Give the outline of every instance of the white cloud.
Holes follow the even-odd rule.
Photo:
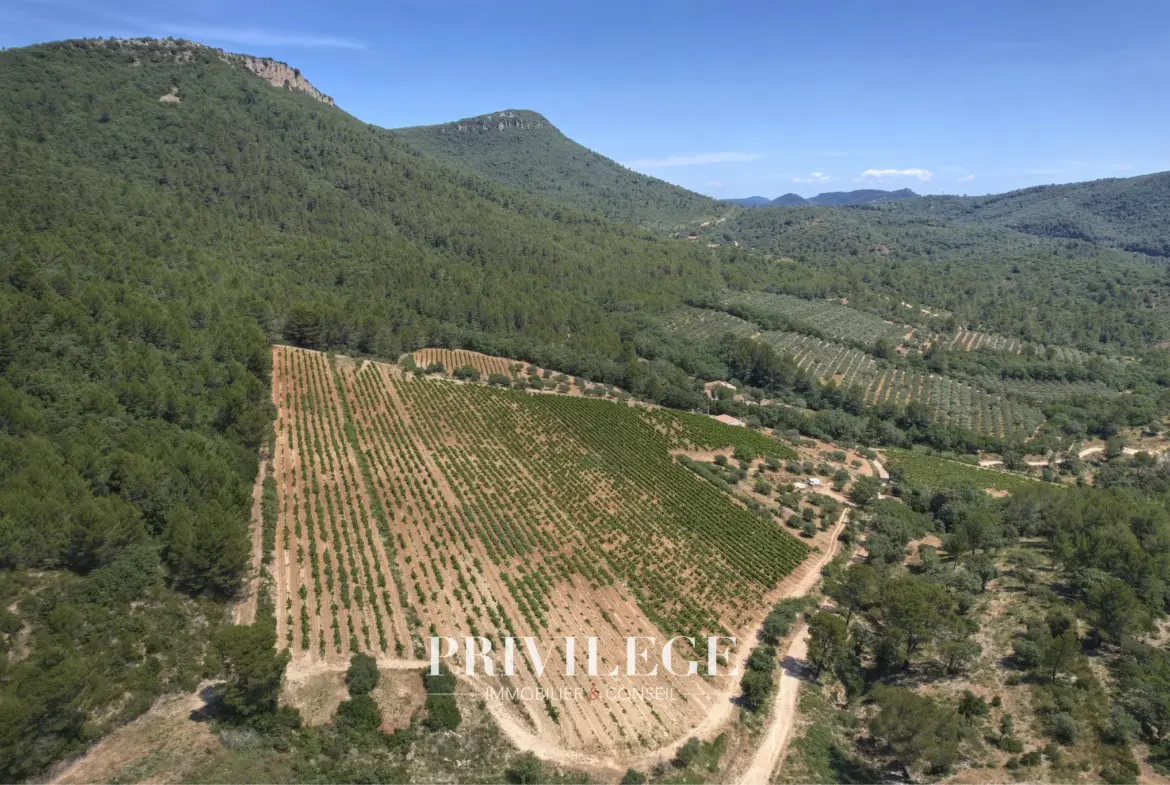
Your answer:
[[[933,173],[928,170],[917,168],[901,169],[875,169],[871,168],[864,171],[860,176],[859,180],[881,180],[893,177],[903,177],[916,178],[923,182],[929,182],[933,177]]]
[[[822,172],[818,171],[809,173],[808,177],[793,177],[791,182],[798,183],[812,183],[825,182],[833,179]]]
[[[640,159],[624,162],[625,166],[631,168],[653,168],[680,167],[721,163],[729,163],[753,161],[762,158],[761,154],[738,152],[705,152],[679,155],[661,158],[652,158]]]
[[[957,182],[968,182],[972,181],[977,178],[972,174],[968,174],[957,178]]]

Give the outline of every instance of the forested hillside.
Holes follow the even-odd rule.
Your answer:
[[[956,197],[934,196],[888,207],[894,213],[950,219],[957,222],[1005,227],[1036,236],[1076,239],[1152,256],[1170,256],[1170,171],[1121,179],[1110,179],[1061,185],[1041,186],[984,197]]]
[[[1031,341],[1077,346],[1086,349],[1119,348],[1134,352],[1167,337],[1166,293],[1170,275],[1164,266],[1139,255],[1106,249],[1083,240],[1040,237],[983,222],[964,222],[902,208],[920,200],[906,200],[892,205],[844,208],[772,207],[739,210],[719,227],[698,228],[701,238],[739,244],[819,269],[824,274],[792,288],[792,293],[814,296],[855,297],[869,288],[888,296],[887,310],[901,320],[921,320],[924,316],[899,305],[902,300],[930,306],[931,312],[948,311],[954,325],[979,325]]]
[[[642,226],[666,229],[695,219],[707,219],[723,213],[728,208],[715,200],[649,176],[637,173],[567,138],[543,116],[528,110],[509,110],[438,125],[395,129],[415,147],[447,164],[479,174],[557,204]]]
[[[541,356],[548,365],[598,379],[620,373],[641,313],[674,305],[719,284],[723,264],[752,277],[752,258],[668,240],[529,198],[479,177],[440,168],[411,149],[398,135],[374,128],[301,92],[273,87],[210,49],[173,41],[74,41],[0,53],[0,156],[5,174],[0,183],[0,567],[56,571],[0,580],[7,643],[25,653],[0,660],[0,780],[26,777],[148,706],[154,696],[199,678],[202,640],[182,630],[216,624],[222,613],[198,603],[232,596],[246,567],[250,487],[272,415],[269,393],[271,341],[394,357],[425,345],[472,344],[498,355]],[[181,647],[154,640],[177,625]],[[656,380],[658,394],[668,394],[672,383]]]

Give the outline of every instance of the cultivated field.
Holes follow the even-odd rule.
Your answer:
[[[974,386],[935,374],[901,370],[882,366],[871,356],[858,350],[799,333],[785,332],[765,332],[760,338],[792,357],[801,369],[821,379],[846,387],[858,386],[865,391],[866,401],[871,404],[906,404],[914,400],[926,404],[939,422],[959,425],[993,436],[1030,437],[1044,420],[1039,411],[1001,395],[989,393]]]
[[[470,351],[435,348],[426,348],[413,353],[414,362],[422,369],[434,363],[441,363],[448,373],[458,368],[466,366],[474,367],[485,377],[491,374],[499,374],[511,377],[513,365],[526,369],[530,366],[525,363],[517,363],[506,358],[492,356]]]
[[[1041,481],[1016,474],[967,464],[914,451],[890,448],[882,451],[887,455],[890,467],[902,468],[906,482],[931,487],[948,487],[960,484],[966,484],[981,488],[1008,492],[1037,485]]]
[[[954,335],[941,336],[938,343],[947,349],[960,350],[974,350],[978,349],[1009,352],[1018,354],[1023,351],[1024,342],[1017,338],[1010,338],[989,333],[967,330],[961,327]]]
[[[728,295],[724,302],[728,305],[741,305],[759,312],[782,317],[814,330],[828,338],[853,344],[871,345],[880,338],[886,338],[892,347],[898,345],[912,328],[906,325],[890,322],[870,313],[852,308],[835,301],[821,300],[808,300],[788,295],[763,292],[741,292]]]
[[[759,328],[750,322],[720,311],[688,307],[684,307],[675,312],[667,324],[670,330],[684,333],[700,340],[717,339],[727,333],[743,336],[759,335]]]
[[[914,400],[926,404],[938,422],[960,425],[989,436],[1029,438],[1043,421],[1043,414],[1028,405],[965,383],[935,374],[894,369],[865,352],[849,346],[798,332],[778,331],[761,332],[751,323],[720,311],[693,308],[679,310],[669,324],[671,329],[701,340],[715,338],[729,332],[739,335],[757,337],[792,358],[800,369],[826,382],[831,381],[840,386],[861,388],[869,404],[906,404]],[[825,308],[834,308],[854,314],[865,314],[843,306],[824,303]],[[777,299],[781,295],[767,295]]]
[[[999,351],[1017,354],[1033,354],[1039,357],[1067,363],[1084,363],[1099,356],[1070,347],[1048,346],[1026,342],[1018,338],[1013,338],[995,334],[968,330],[961,328],[955,333],[942,335],[936,340],[937,345],[953,350],[968,351],[978,350],[989,351]]]
[[[674,460],[672,453],[742,446],[783,459],[794,454],[787,445],[746,429],[723,426],[704,416],[417,377],[394,366],[333,357],[279,346],[274,351],[274,400],[278,408],[274,472],[280,494],[274,584],[279,639],[302,667],[323,661],[343,668],[352,650],[369,651],[385,661],[424,656],[427,637],[485,635],[498,645],[504,635],[537,636],[545,648],[563,636],[602,637],[602,671],[626,662],[621,644],[627,635],[734,634],[746,641],[809,551],[770,516],[754,514]],[[517,676],[462,683],[460,688],[541,686],[548,689],[674,688],[668,700],[584,700],[504,702],[490,708],[501,719],[560,748],[606,755],[636,755],[672,743],[728,706],[738,680],[676,677],[569,678],[555,662],[539,681],[519,656]],[[699,659],[683,645],[677,656]]]

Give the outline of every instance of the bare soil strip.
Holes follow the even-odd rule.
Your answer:
[[[255,621],[261,580],[263,549],[263,527],[262,502],[263,486],[268,474],[268,456],[261,454],[259,464],[259,469],[253,490],[253,502],[251,516],[251,537],[252,541],[249,577],[246,585],[244,598],[234,605],[232,611],[234,624],[250,624]]]

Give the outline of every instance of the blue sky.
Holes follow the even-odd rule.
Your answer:
[[[538,0],[336,0],[332,2],[193,0],[181,4],[119,0],[0,0],[0,47],[74,37],[168,35],[288,61],[354,116],[387,127],[432,123],[508,108],[539,110],[572,139],[639,170],[717,197],[803,193],[864,187],[911,188],[920,192],[992,193],[1035,184],[1124,176],[1170,169],[1170,7],[1168,0],[1014,0],[835,0],[747,2],[736,0]]]

